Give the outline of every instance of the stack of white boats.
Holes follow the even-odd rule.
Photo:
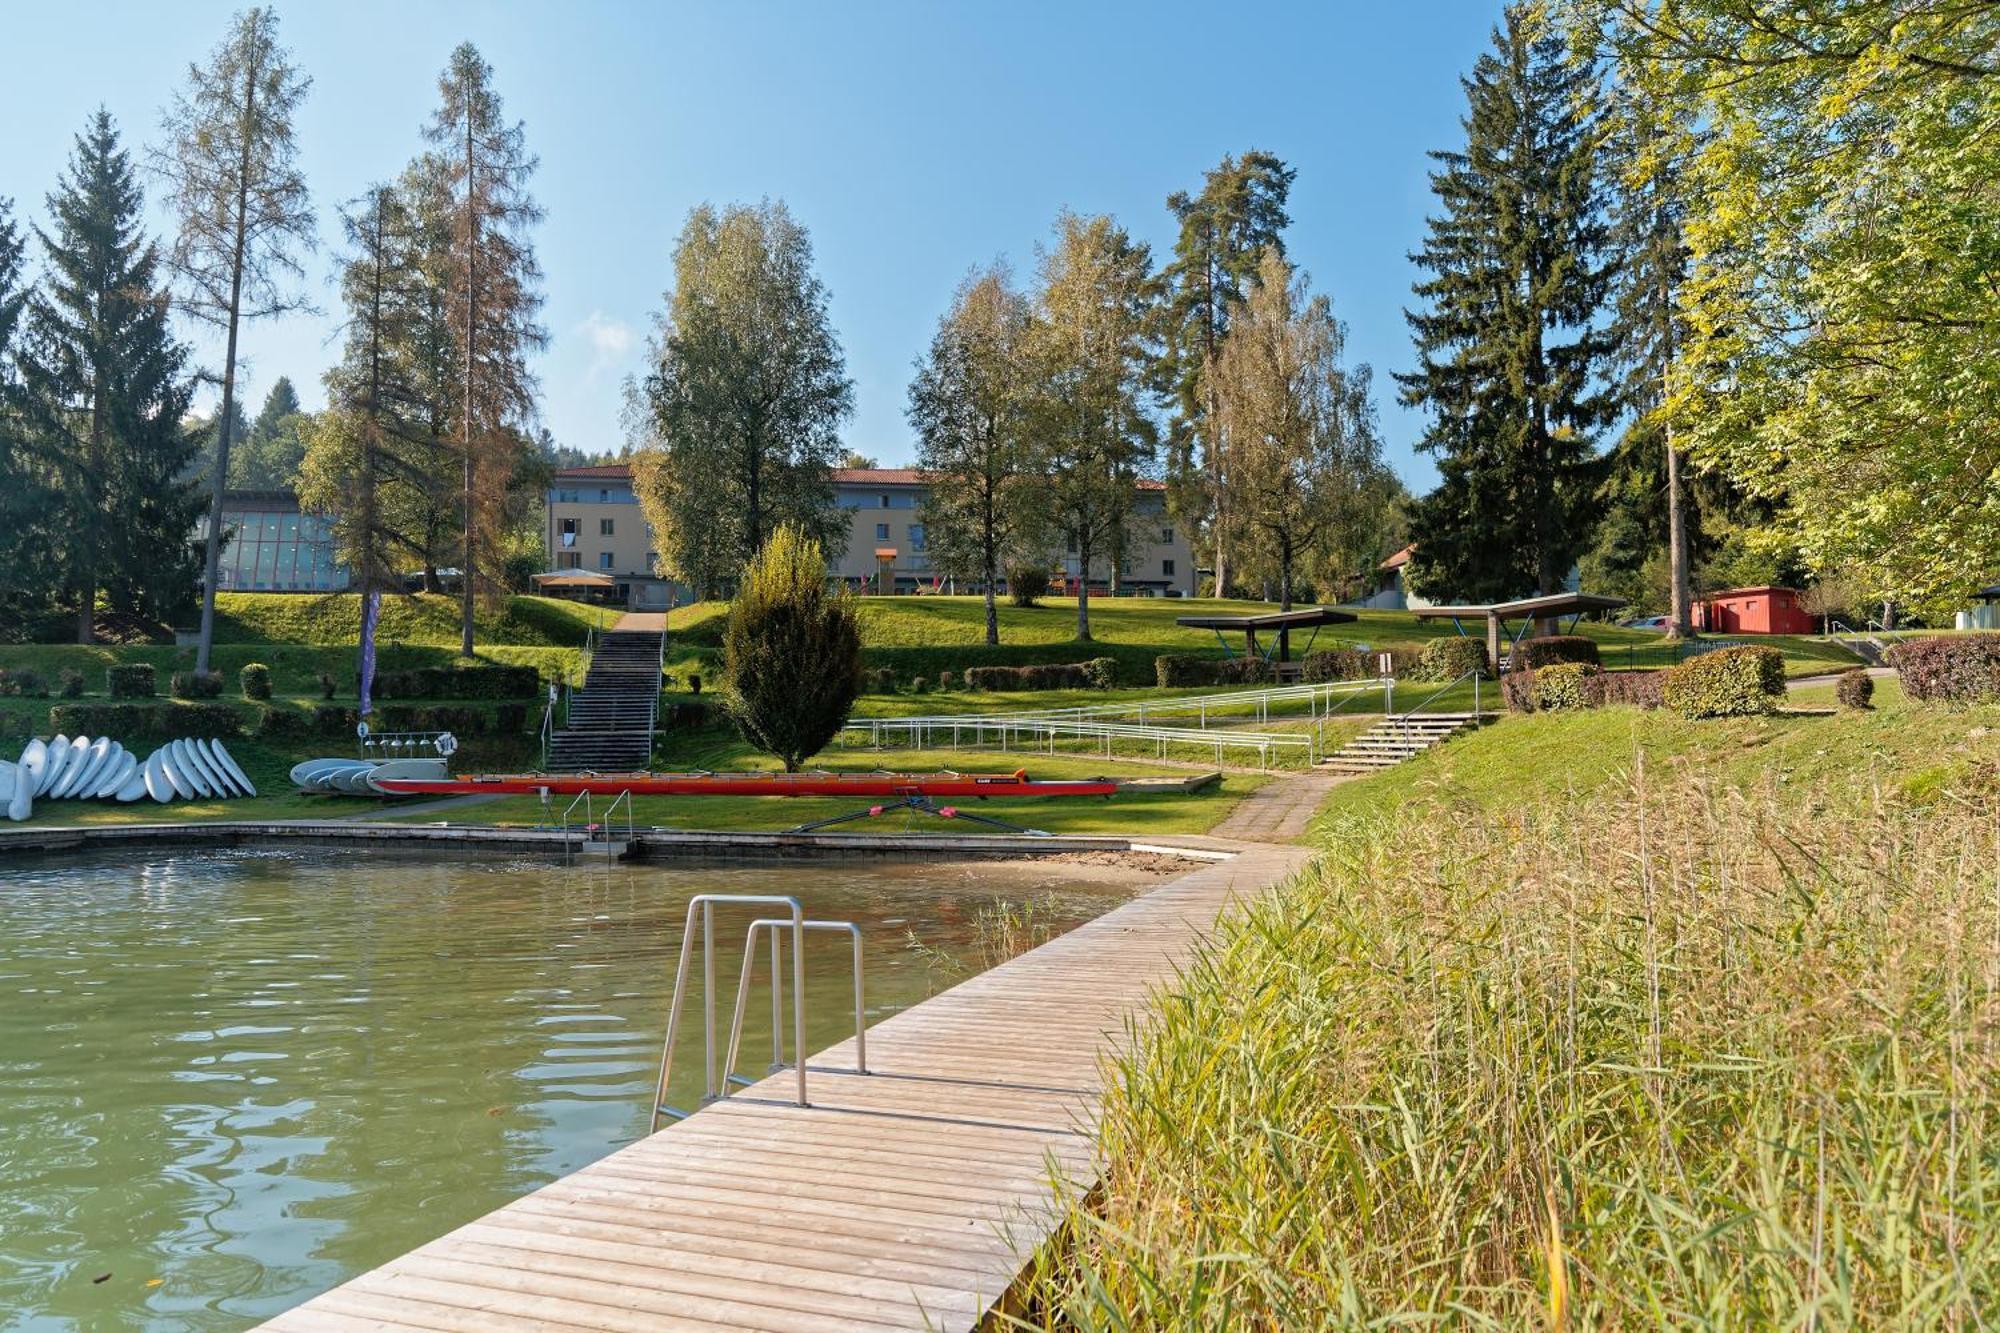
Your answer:
[[[442,758],[403,758],[384,760],[327,757],[305,760],[289,771],[291,779],[301,791],[321,795],[395,795],[374,784],[376,778],[442,780],[448,776],[446,759]]]
[[[35,799],[111,799],[128,803],[149,796],[158,803],[197,799],[226,799],[257,794],[255,786],[219,740],[182,738],[161,746],[144,759],[108,738],[58,736],[48,743],[37,737],[29,742],[17,764],[0,760],[0,803],[12,821],[30,818]]]

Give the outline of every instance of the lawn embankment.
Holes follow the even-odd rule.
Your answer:
[[[1227,923],[1193,960],[1118,1066],[1101,1128],[1108,1184],[1032,1294],[1047,1321],[1075,1327],[1317,1327],[1417,1319],[1490,1326],[1975,1327],[2000,1296],[2000,942],[1993,805],[2000,765],[2000,708],[1929,711],[1881,695],[1878,712],[1698,723],[1624,709],[1508,719],[1385,775],[1340,787],[1317,828],[1325,852],[1312,870]]]

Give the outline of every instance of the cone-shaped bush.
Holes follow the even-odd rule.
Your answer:
[[[778,758],[790,772],[825,747],[844,725],[861,684],[861,647],[856,615],[848,595],[829,591],[824,555],[819,544],[791,525],[782,526],[769,538],[748,567],[732,606],[723,639],[723,663],[729,712],[744,736],[755,747]]]

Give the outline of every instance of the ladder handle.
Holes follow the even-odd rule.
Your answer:
[[[689,900],[655,1099],[650,1132],[657,1132],[664,1105],[692,961],[692,947],[697,911],[710,909],[711,904],[789,906],[794,921],[803,921],[802,907],[796,898],[786,895],[698,894]],[[710,958],[708,973],[712,979],[712,931],[707,934]],[[712,1025],[709,1034],[712,1060]],[[803,1101],[803,1074],[801,1080],[801,1097]]]

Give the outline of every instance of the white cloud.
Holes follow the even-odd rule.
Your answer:
[[[607,315],[601,310],[594,311],[574,330],[591,349],[591,360],[585,375],[594,382],[608,373],[620,371],[639,341],[637,331],[630,325]]]

